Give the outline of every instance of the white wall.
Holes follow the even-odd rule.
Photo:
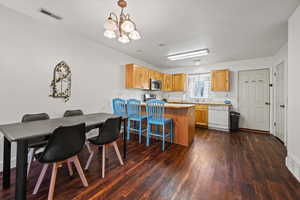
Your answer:
[[[288,151],[288,156],[286,162],[288,167],[291,171],[298,179],[300,182],[300,128],[299,124],[300,104],[300,91],[299,86],[300,64],[300,8],[299,6],[291,17],[290,16],[289,23],[288,50],[288,139],[287,145]]]
[[[85,113],[100,112],[111,112],[111,99],[115,97],[130,97],[141,98],[143,91],[124,89],[124,64],[131,63],[152,67],[148,64],[96,43],[90,41],[70,32],[62,30],[61,27],[55,25],[37,21],[24,15],[19,14],[4,7],[0,7],[0,22],[1,26],[0,39],[0,124],[9,123],[19,121],[24,113],[32,113],[47,112],[52,117],[60,117],[66,109],[82,109]],[[69,102],[65,103],[64,100],[49,98],[50,90],[49,85],[52,79],[54,66],[62,60],[66,61],[72,69],[72,95]],[[2,161],[3,138],[0,132],[0,170]],[[15,146],[12,153],[15,156]]]

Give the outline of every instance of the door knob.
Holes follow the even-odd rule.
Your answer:
[[[270,105],[270,102],[265,102],[265,105]]]

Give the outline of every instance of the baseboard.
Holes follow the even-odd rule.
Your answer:
[[[11,169],[16,167],[16,157],[12,157],[11,160]],[[0,164],[0,172],[4,171],[3,170],[3,161],[1,161]]]
[[[289,154],[286,158],[286,166],[299,182],[300,182],[300,161],[294,156]]]
[[[263,134],[270,134],[270,132],[268,131],[255,130],[253,129],[240,128],[240,131],[252,133]]]

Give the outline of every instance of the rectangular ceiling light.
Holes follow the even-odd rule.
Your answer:
[[[197,50],[185,52],[169,55],[167,56],[169,60],[175,61],[176,60],[180,60],[192,58],[198,57],[205,56],[209,54],[209,50],[207,49],[200,49],[202,50]]]

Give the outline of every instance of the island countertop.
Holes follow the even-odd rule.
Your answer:
[[[179,103],[181,104],[175,103],[166,103],[165,106],[165,108],[173,108],[177,109],[188,108],[195,107],[195,104],[191,104]],[[146,106],[146,103],[142,103],[142,106]]]

